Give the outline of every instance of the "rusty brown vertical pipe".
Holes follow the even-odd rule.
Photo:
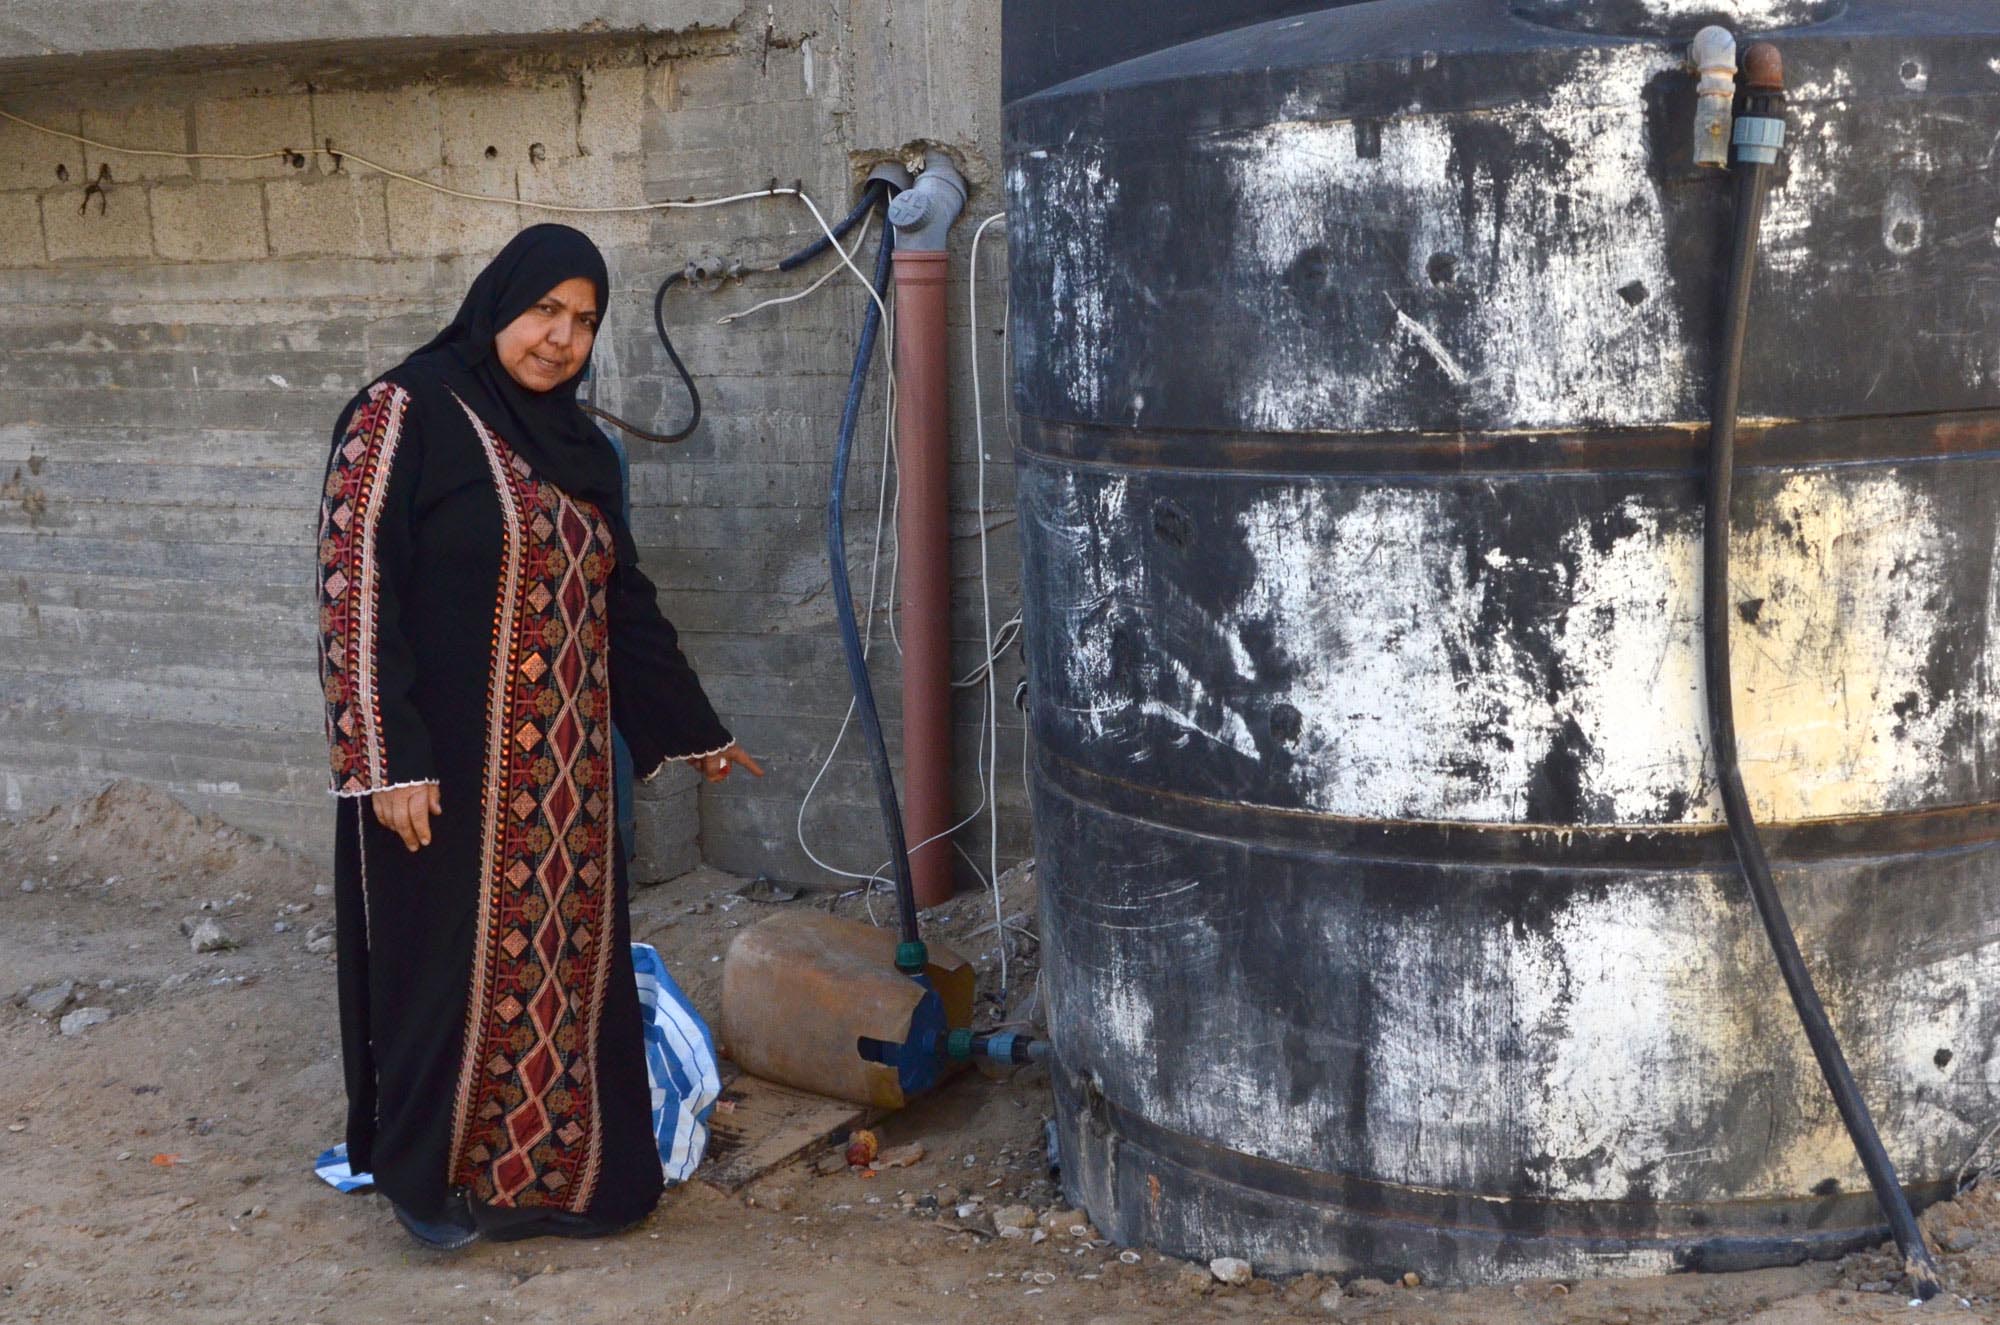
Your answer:
[[[945,157],[933,152],[917,182],[893,201],[888,214],[897,231],[894,271],[896,297],[895,352],[897,407],[903,701],[904,805],[914,891],[919,906],[935,906],[949,899],[953,890],[952,844],[947,833],[953,824],[951,673],[951,553],[949,519],[949,430],[946,295],[949,261],[944,241],[964,202],[964,184]]]
[[[945,302],[948,262],[946,252],[895,252],[894,259],[896,302],[896,344],[901,622],[905,817],[917,903],[928,908],[949,899],[952,891],[952,844],[945,834],[952,824],[952,781],[949,484],[949,417],[947,400]]]

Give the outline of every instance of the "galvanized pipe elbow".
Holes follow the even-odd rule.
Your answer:
[[[1737,67],[1737,50],[1735,38],[1728,30],[1718,26],[1707,26],[1696,34],[1689,48],[1690,61],[1699,73],[1693,137],[1693,159],[1697,165],[1721,168],[1728,167]]]

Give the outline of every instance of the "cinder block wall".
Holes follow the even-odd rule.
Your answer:
[[[127,775],[318,855],[331,841],[313,650],[313,523],[328,431],[344,398],[442,325],[483,260],[536,211],[449,198],[329,155],[326,140],[401,172],[470,192],[579,204],[687,198],[800,179],[830,215],[844,209],[868,163],[928,140],[951,148],[976,188],[953,267],[958,670],[971,671],[981,653],[964,253],[976,218],[998,210],[998,0],[782,2],[731,27],[668,38],[554,37],[506,50],[381,43],[332,55],[312,46],[259,62],[113,68],[45,62],[0,73],[0,108],[107,143],[221,154],[293,149],[300,157],[197,161],[114,153],[0,125],[0,794],[7,813],[29,812]],[[838,730],[848,699],[831,610],[822,513],[833,436],[864,297],[851,279],[727,327],[718,315],[810,282],[812,270],[669,296],[669,324],[705,395],[704,424],[679,448],[632,444],[635,525],[645,562],[721,710],[772,776],[711,789],[680,773],[642,791],[640,877],[667,877],[704,858],[732,870],[819,879],[793,837],[801,796]],[[711,210],[571,218],[606,247],[618,289],[597,355],[598,403],[655,428],[679,424],[685,397],[650,328],[650,292],[661,275],[695,257],[777,258],[818,233],[797,202],[770,200]],[[1004,236],[996,226],[981,249],[980,289],[995,623],[1019,605],[1000,330],[1004,301]],[[805,821],[816,850],[846,868],[873,869],[883,856],[867,771],[852,730]],[[882,434],[878,378],[851,483],[851,555],[864,593]],[[1000,750],[1003,865],[1027,851],[1018,714],[1003,701]],[[960,691],[961,805],[971,810],[980,699]],[[876,652],[879,691],[895,738],[897,674],[888,644]],[[1022,670],[1013,652],[1000,665],[1004,701]],[[961,837],[978,854],[987,836],[983,818]]]

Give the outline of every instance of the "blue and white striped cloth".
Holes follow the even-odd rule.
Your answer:
[[[710,1030],[673,979],[657,951],[648,944],[632,943],[650,1088],[652,1119],[664,1177],[669,1184],[685,1181],[699,1167],[708,1138],[708,1123],[721,1090],[717,1055]],[[315,1161],[315,1174],[343,1193],[365,1191],[373,1187],[372,1173],[353,1173],[344,1142],[324,1150]]]
[[[343,1193],[371,1191],[374,1185],[371,1173],[354,1174],[348,1159],[346,1143],[341,1142],[323,1151],[315,1161],[314,1169],[317,1176]]]
[[[721,1092],[718,1059],[711,1032],[672,977],[656,950],[646,943],[632,943],[651,1091],[652,1118],[664,1175],[668,1184],[687,1180],[699,1166],[709,1135],[708,1123]]]

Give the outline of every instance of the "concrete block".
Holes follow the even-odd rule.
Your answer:
[[[544,161],[577,156],[577,90],[568,79],[535,86],[488,85],[453,88],[440,92],[439,101],[444,158],[447,166],[460,172],[478,168],[479,163],[490,162],[507,171],[525,169],[533,163],[537,144]]]
[[[208,181],[157,185],[152,191],[153,234],[157,252],[164,258],[191,261],[226,261],[262,258],[267,255],[263,202],[259,185],[253,182]]]
[[[86,106],[82,112],[82,134],[97,141],[126,147],[166,151],[187,151],[190,147],[186,110],[180,104],[148,102],[133,106],[106,108]],[[145,156],[91,147],[85,149],[87,178],[96,177],[100,163],[109,164],[114,182],[186,178],[193,173],[192,163],[185,158]]]
[[[672,760],[648,782],[641,783],[634,791],[639,803],[674,801],[687,794],[697,791],[703,782],[700,775],[693,767],[679,760]]]
[[[428,86],[380,91],[314,93],[311,103],[317,150],[330,138],[338,149],[356,152],[382,165],[416,175],[440,167],[443,162],[440,109],[436,91]],[[322,154],[322,169],[331,169]]]
[[[50,261],[149,257],[153,252],[147,191],[139,185],[117,185],[87,197],[81,185],[43,193],[41,200],[43,231]]]
[[[702,858],[697,836],[672,844],[648,842],[642,830],[635,857],[629,864],[629,877],[640,886],[668,882],[701,866]]]
[[[521,199],[575,206],[623,206],[645,202],[641,159],[636,156],[592,156],[555,159],[521,169],[517,176]],[[558,221],[577,226],[604,247],[640,246],[648,243],[652,216],[646,212],[608,213],[585,215],[553,213],[525,207],[520,210],[523,225],[541,221]]]
[[[698,776],[686,766],[676,764],[654,782],[639,789],[634,808],[636,847],[630,870],[633,881],[641,883],[661,882],[686,872],[700,863],[699,836],[700,820]],[[671,780],[676,785],[668,793],[660,794],[661,786]]]
[[[643,64],[620,67],[587,69],[583,74],[583,100],[577,140],[582,154],[593,156],[621,156],[639,153],[648,103],[648,70]]]
[[[47,252],[44,244],[38,194],[27,191],[0,193],[0,267],[38,266],[47,261]]]
[[[0,119],[0,189],[51,188],[63,183],[83,183],[86,164],[80,144],[10,121]],[[70,107],[31,99],[8,98],[7,109],[50,128],[76,133],[81,132],[81,117]]]
[[[314,147],[310,102],[305,94],[269,94],[198,101],[194,109],[196,148],[202,152],[253,154],[288,149],[305,155]],[[299,171],[282,157],[266,156],[249,161],[207,160],[197,162],[197,173],[205,179],[242,179],[288,177]]]
[[[309,173],[303,179],[271,182],[263,186],[268,208],[271,253],[282,258],[304,254],[362,256],[382,256],[390,250],[384,186],[392,181],[384,176],[354,173],[351,169],[332,174]]]
[[[398,255],[421,256],[465,254],[489,257],[522,227],[517,207],[448,196],[393,177],[386,182],[390,250]],[[440,182],[468,192],[496,193],[490,172],[472,172],[470,179],[464,172],[446,170]],[[510,180],[505,193],[514,192]]]

